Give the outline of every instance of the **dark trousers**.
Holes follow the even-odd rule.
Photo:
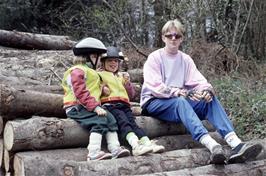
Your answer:
[[[115,118],[116,118],[119,130],[119,136],[124,140],[126,139],[126,135],[130,132],[133,132],[140,138],[144,136],[146,136],[145,132],[137,125],[135,121],[135,117],[133,115],[132,111],[128,105],[122,103],[118,103],[116,104],[112,104],[104,105],[108,110],[111,114],[112,113]]]

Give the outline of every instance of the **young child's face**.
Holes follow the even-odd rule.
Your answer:
[[[108,58],[105,60],[104,67],[105,65],[105,70],[110,72],[114,73],[118,70],[119,66],[119,59],[117,58]]]

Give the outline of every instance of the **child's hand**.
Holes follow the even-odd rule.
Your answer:
[[[102,87],[102,95],[107,96],[109,96],[111,92],[110,91],[109,87],[105,85],[103,86]]]
[[[106,116],[107,114],[107,113],[104,109],[99,106],[97,106],[94,110],[95,113],[99,116]]]

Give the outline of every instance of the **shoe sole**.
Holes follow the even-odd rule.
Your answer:
[[[248,160],[254,160],[258,155],[261,151],[262,150],[262,146],[259,144],[255,144],[255,145],[248,147],[247,145],[247,148],[237,155],[235,155],[232,159],[231,157],[228,161],[229,164],[236,163],[243,163]]]
[[[145,150],[140,153],[133,153],[134,156],[138,156],[143,155],[150,153],[152,153],[154,151],[151,149],[147,150]]]
[[[221,154],[218,154],[214,156],[210,162],[210,164],[225,164],[226,159],[225,155]]]
[[[87,158],[87,161],[95,161],[102,160],[111,159],[112,157],[112,155],[110,154],[106,154],[98,158],[94,159]]]
[[[112,159],[118,158],[125,157],[130,155],[130,152],[128,151],[121,151],[116,157],[112,157]]]
[[[165,151],[165,149],[163,148],[160,149],[151,151],[154,153],[161,153]]]

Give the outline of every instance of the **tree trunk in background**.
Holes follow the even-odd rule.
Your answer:
[[[50,50],[67,50],[72,49],[72,48],[76,42],[71,40],[70,40],[68,36],[55,36],[53,35],[35,34],[23,32],[12,31],[0,30],[0,45],[16,48],[25,49],[29,49]]]

